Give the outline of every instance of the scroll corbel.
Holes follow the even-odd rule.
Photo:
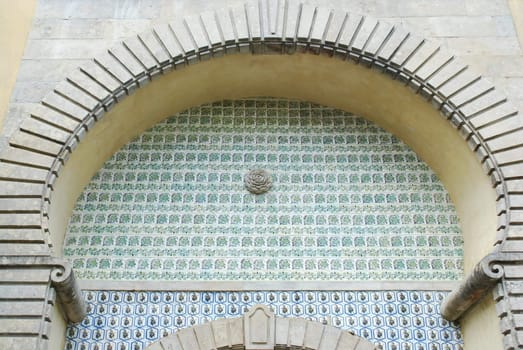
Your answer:
[[[494,253],[486,256],[477,264],[472,271],[457,288],[448,295],[443,301],[440,308],[442,317],[450,321],[455,321],[466,311],[484,297],[487,293],[491,291],[496,284],[504,275],[504,271],[502,262],[505,257],[501,254]]]
[[[65,262],[62,264],[54,266],[51,272],[51,283],[55,290],[62,307],[66,321],[72,323],[80,323],[86,315],[86,307],[83,299],[82,292],[76,279],[70,264]]]

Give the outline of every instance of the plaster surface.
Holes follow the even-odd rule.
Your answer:
[[[11,93],[14,87],[28,34],[31,29],[32,19],[37,2],[37,0],[31,0],[15,2],[7,0],[0,0],[0,53],[2,57],[2,65],[0,65],[0,80],[2,83],[0,86],[0,126],[2,126],[4,118],[7,113]]]

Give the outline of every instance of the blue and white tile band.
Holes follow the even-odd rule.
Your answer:
[[[188,327],[219,318],[240,316],[254,304],[264,304],[270,306],[278,317],[301,317],[322,322],[327,322],[342,329],[349,330],[379,345],[386,350],[461,350],[463,345],[459,325],[443,320],[439,314],[439,304],[446,293],[437,291],[304,291],[190,292],[150,292],[88,291],[84,293],[88,307],[88,316],[81,324],[67,327],[65,350],[141,350],[151,343],[182,328]]]

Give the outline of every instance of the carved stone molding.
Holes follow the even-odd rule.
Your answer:
[[[51,282],[57,293],[58,298],[61,303],[65,318],[69,322],[74,323],[78,323],[82,321],[86,314],[86,307],[83,299],[82,292],[78,284],[70,264],[64,262],[64,264],[56,266],[51,270]]]
[[[505,263],[509,262],[521,264],[523,261],[523,255],[515,253],[495,253],[486,256],[477,264],[469,275],[463,280],[461,284],[444,299],[441,305],[441,313],[444,318],[451,321],[456,320],[462,316],[464,312],[481,299],[489,292],[493,289],[496,284],[505,276]]]
[[[65,320],[70,323],[78,323],[82,321],[86,315],[86,306],[82,296],[82,292],[76,279],[71,265],[66,261],[61,259],[50,257],[2,257],[0,260],[0,265],[5,268],[12,267],[20,268],[25,267],[29,267],[33,269],[49,268],[49,281],[56,292],[57,298],[61,305]]]
[[[244,316],[245,346],[245,350],[260,350],[273,349],[275,344],[274,343],[275,339],[274,335],[275,329],[275,317],[274,313],[270,311],[268,307],[263,305],[256,305],[249,310]]]

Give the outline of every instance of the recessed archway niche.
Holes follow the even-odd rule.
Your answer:
[[[438,46],[399,28],[362,16],[300,4],[269,1],[251,5],[156,27],[153,31],[129,39],[81,67],[51,92],[10,141],[10,147],[2,157],[5,207],[2,217],[6,240],[15,265],[34,266],[36,262],[24,258],[29,255],[43,257],[39,266],[48,266],[51,256],[61,257],[66,226],[77,196],[106,159],[129,140],[163,119],[193,106],[214,101],[255,96],[270,96],[305,100],[351,112],[371,120],[407,143],[438,175],[448,190],[460,217],[464,239],[465,273],[497,245],[503,254],[502,261],[510,261],[505,272],[518,281],[523,277],[516,268],[521,261],[522,204],[521,193],[521,123],[506,98],[487,82]],[[493,303],[490,299],[463,320],[465,342],[469,348],[477,348],[489,339],[499,346],[517,346],[517,322],[508,311],[501,314],[505,321],[502,342]],[[514,292],[503,283],[496,299],[502,310],[513,310],[505,297]]]
[[[60,254],[67,221],[77,196],[93,175],[112,154],[131,139],[170,115],[201,104],[226,99],[235,99],[252,96],[273,96],[310,101],[348,111],[367,118],[396,135],[410,146],[438,175],[446,187],[459,213],[465,238],[466,271],[489,250],[494,241],[467,239],[468,225],[474,225],[474,235],[484,232],[484,236],[495,233],[496,221],[494,204],[489,208],[485,203],[495,203],[495,194],[480,165],[461,137],[433,107],[402,84],[363,66],[348,62],[333,60],[329,57],[296,54],[281,56],[234,55],[210,60],[160,77],[118,104],[101,120],[97,123],[71,155],[54,185],[54,191],[49,210],[49,222],[56,254]],[[475,205],[474,212],[483,211],[491,213],[468,219],[465,211],[472,210]],[[483,197],[473,199],[463,195],[470,192]],[[60,191],[63,185],[68,191]],[[479,218],[489,221],[480,222]]]
[[[54,190],[49,208],[49,227],[56,252],[60,254],[67,223],[77,197],[93,175],[112,154],[127,142],[169,115],[208,102],[252,96],[273,96],[310,101],[352,112],[366,117],[399,137],[413,149],[438,175],[450,194],[460,217],[464,241],[464,262],[466,271],[491,250],[497,223],[495,212],[496,195],[480,164],[465,142],[433,106],[399,82],[366,67],[349,62],[334,60],[330,57],[303,54],[262,56],[252,55],[233,55],[214,59],[161,76],[119,103],[96,124],[73,152],[53,185]],[[495,328],[498,324],[490,301],[488,318]],[[466,338],[467,328],[466,322],[463,327]],[[479,240],[479,236],[492,238]]]

